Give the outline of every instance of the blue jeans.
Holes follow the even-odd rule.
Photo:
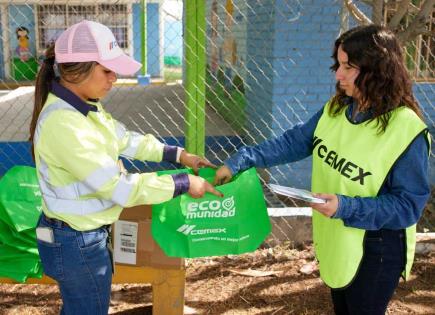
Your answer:
[[[52,242],[38,240],[38,249],[45,274],[57,281],[63,301],[61,314],[70,315],[104,315],[108,313],[110,299],[112,275],[112,265],[111,256],[107,246],[109,232],[107,227],[102,227],[94,230],[82,232],[74,230],[61,221],[48,219],[43,214],[38,223],[38,227],[48,227],[52,229],[54,238]]]
[[[332,289],[331,294],[334,306],[335,315],[345,315],[349,314],[356,315],[364,314],[371,315],[381,315],[385,314],[388,304],[398,284],[401,274],[405,267],[406,247],[406,239],[404,230],[389,230],[384,229],[376,231],[367,231],[364,243],[364,255],[360,267],[354,280],[349,286],[343,289]]]

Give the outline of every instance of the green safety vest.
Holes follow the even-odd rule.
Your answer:
[[[401,107],[393,111],[386,131],[381,134],[377,133],[378,129],[375,121],[357,124],[350,122],[346,116],[346,108],[337,116],[332,116],[328,113],[329,103],[327,103],[314,133],[312,192],[338,194],[354,197],[376,197],[389,172],[397,160],[415,138],[422,132],[427,130],[426,124],[408,107]],[[345,226],[341,219],[329,218],[313,210],[313,240],[322,280],[331,288],[341,288],[350,284],[356,275],[363,256],[363,244],[366,230]],[[404,276],[408,277],[414,257],[416,225],[406,228],[407,248],[407,262]]]

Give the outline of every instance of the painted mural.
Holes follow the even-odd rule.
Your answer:
[[[16,29],[16,34],[18,42],[18,45],[15,50],[16,54],[21,61],[24,62],[28,61],[31,56],[31,53],[29,47],[29,31],[26,27],[22,26],[21,26]]]
[[[17,41],[17,46],[15,47],[13,60],[12,61],[12,75],[14,79],[18,81],[29,80],[34,80],[36,76],[38,66],[36,60],[33,55],[31,51],[31,46],[35,43],[31,43],[30,32],[28,28],[24,26],[20,25],[15,29],[15,33]]]

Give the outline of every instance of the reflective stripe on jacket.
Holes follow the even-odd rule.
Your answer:
[[[129,131],[104,110],[100,103],[89,103],[97,107],[98,111],[90,111],[86,116],[63,100],[50,93],[38,120],[34,138],[35,158],[43,200],[43,209],[47,216],[57,218],[67,223],[77,230],[90,230],[115,221],[123,208],[143,204],[161,203],[172,198],[174,193],[174,181],[170,175],[158,176],[154,173],[126,174],[119,169],[118,160],[120,155],[141,160],[160,162],[162,158],[164,145],[151,135],[142,135]]]

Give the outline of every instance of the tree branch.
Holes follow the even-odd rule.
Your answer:
[[[422,35],[431,37],[435,37],[435,30],[426,30],[422,32],[418,35]]]
[[[399,4],[396,12],[389,22],[388,24],[389,28],[394,29],[395,29],[398,27],[400,22],[408,11],[408,7],[411,0],[402,0]]]
[[[359,23],[359,24],[366,25],[371,24],[372,22],[353,2],[352,0],[344,0],[344,2],[346,5],[349,11],[352,15]]]
[[[340,16],[340,35],[347,31],[349,28],[349,9],[348,11],[346,4],[345,6],[344,1],[341,5]]]
[[[427,31],[427,27],[426,26],[429,15],[432,14],[433,8],[434,10],[435,0],[426,0],[422,5],[420,10],[417,15],[408,27],[402,32],[398,33],[399,39],[404,43],[405,43],[413,39],[417,36]]]
[[[372,7],[372,20],[374,24],[381,25],[383,21],[383,13],[384,1],[382,0],[373,0]]]

